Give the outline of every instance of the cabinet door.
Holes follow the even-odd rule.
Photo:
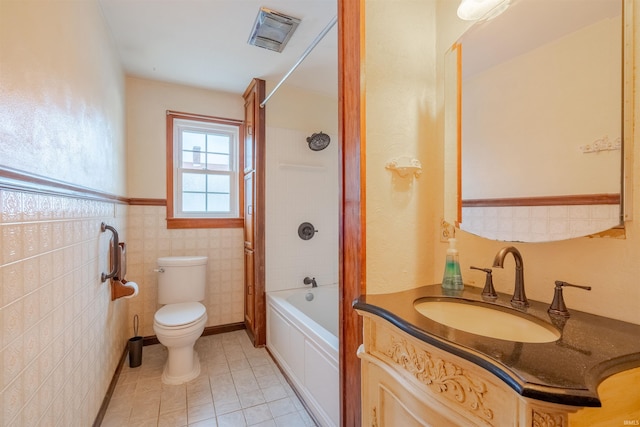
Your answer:
[[[264,99],[265,87],[265,81],[258,79],[254,79],[243,95],[245,102],[245,137],[244,146],[245,150],[244,185],[244,206],[243,210],[245,222],[244,236],[245,248],[250,251],[245,254],[245,305],[246,321],[254,346],[262,346],[266,344],[265,258],[265,113],[264,108],[259,107],[260,100]]]
[[[256,108],[260,108],[256,104],[256,93],[253,90],[246,95],[245,104],[245,124],[244,147],[244,174],[255,169],[254,158],[255,148],[254,144],[255,140],[254,136],[255,114]]]
[[[251,172],[244,176],[244,193],[245,197],[244,218],[244,247],[248,249],[254,250],[255,228],[254,206],[255,202],[254,197],[254,185],[255,183],[254,178],[255,172]]]
[[[392,427],[422,427],[426,426],[441,427],[458,427],[462,425],[469,425],[467,420],[462,420],[455,414],[437,402],[419,398],[407,388],[407,385],[375,364],[363,359],[362,364],[362,414],[363,426]]]
[[[245,248],[244,253],[245,286],[245,323],[252,336],[255,336],[255,291],[254,259],[254,251]]]

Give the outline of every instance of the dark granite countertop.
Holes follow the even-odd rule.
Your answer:
[[[577,406],[602,406],[597,394],[597,385],[610,375],[640,366],[640,325],[629,323],[570,309],[571,316],[567,319],[547,313],[548,304],[531,300],[529,308],[515,310],[510,303],[511,295],[500,293],[498,299],[492,303],[508,309],[522,312],[556,326],[562,335],[557,341],[548,343],[522,343],[490,338],[454,329],[426,318],[414,309],[414,301],[422,297],[456,298],[470,301],[483,302],[480,288],[468,286],[454,294],[445,294],[439,284],[390,294],[362,295],[352,303],[355,309],[375,314],[416,338],[472,362],[497,376],[522,396],[549,402]]]

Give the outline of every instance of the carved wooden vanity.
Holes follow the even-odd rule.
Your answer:
[[[554,387],[555,383],[562,384],[563,379],[552,378],[547,383],[530,378],[527,369],[544,379],[549,366],[538,353],[527,351],[527,347],[509,343],[517,351],[517,362],[511,353],[498,361],[492,351],[506,353],[489,342],[487,348],[482,347],[482,340],[473,341],[479,348],[473,348],[466,334],[435,328],[432,340],[429,331],[423,331],[416,326],[421,320],[408,312],[405,319],[388,310],[403,296],[413,298],[419,290],[359,299],[353,304],[364,320],[363,343],[358,352],[362,366],[362,425],[367,427],[424,426],[527,426],[531,427],[617,425],[640,423],[640,351],[634,352],[639,343],[623,349],[616,363],[600,363],[590,366],[578,357],[558,364],[586,366],[585,390]],[[603,358],[596,352],[581,349],[585,360]],[[607,390],[592,391],[608,376],[610,384]],[[548,359],[572,354],[549,350]],[[626,324],[633,335],[637,325]],[[372,305],[372,300],[377,304],[383,301],[388,306]],[[562,368],[557,374],[560,378],[564,372]]]

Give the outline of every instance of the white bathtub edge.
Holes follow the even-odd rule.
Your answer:
[[[316,361],[320,361],[317,357],[325,358],[326,366],[336,370],[336,374],[339,375],[338,365],[339,353],[338,338],[287,301],[286,297],[296,292],[305,292],[305,288],[288,291],[278,291],[271,293],[267,293],[267,322],[275,322],[273,316],[279,317],[278,323],[284,321],[289,328],[294,328],[303,338],[311,352],[305,358],[315,353]],[[331,416],[322,405],[328,405],[333,409],[335,403],[322,403],[326,397],[326,389],[324,394],[325,398],[315,397],[306,382],[310,379],[304,377],[308,375],[312,378],[314,373],[304,374],[309,365],[303,360],[294,358],[298,355],[282,355],[272,340],[271,333],[267,333],[267,347],[309,408],[320,424],[328,427],[337,425],[331,418],[336,418],[339,423],[339,402],[336,415],[332,409]],[[288,337],[282,337],[273,338],[282,344],[282,339],[287,339],[288,346],[297,341],[292,341],[291,334],[296,335],[288,331]],[[295,353],[299,349],[305,355],[307,350],[297,347],[295,351],[290,349],[286,351]],[[298,378],[296,371],[300,371],[302,366],[302,378]],[[317,384],[317,377],[309,384]],[[298,367],[296,368],[290,365],[289,360]],[[336,377],[335,381],[338,386],[340,382]],[[267,327],[270,332],[271,327],[268,323]],[[286,344],[283,350],[287,349]]]

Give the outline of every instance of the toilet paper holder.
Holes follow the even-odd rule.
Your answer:
[[[131,297],[137,295],[137,285],[134,281],[129,285],[125,285],[128,283],[125,279],[126,273],[126,246],[124,242],[119,242],[118,234],[114,227],[101,223],[101,232],[108,230],[113,233],[113,237],[110,241],[110,256],[111,272],[107,274],[102,272],[101,277],[102,283],[111,278],[111,301],[124,297]]]

